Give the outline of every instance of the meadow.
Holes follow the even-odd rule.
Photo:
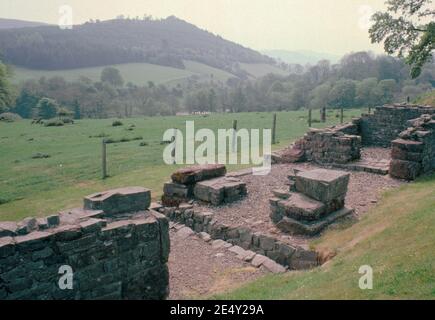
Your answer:
[[[112,126],[114,119],[88,120],[78,120],[75,124],[58,127],[47,127],[24,120],[11,123],[0,122],[0,220],[18,220],[28,216],[42,216],[51,214],[63,209],[80,206],[82,197],[91,193],[111,188],[136,185],[150,188],[154,199],[158,199],[161,194],[163,183],[168,180],[171,173],[175,170],[176,166],[164,164],[162,157],[165,146],[162,142],[163,133],[168,129],[173,128],[184,129],[186,120],[195,120],[195,130],[202,128],[219,129],[231,128],[234,119],[238,121],[238,128],[271,128],[273,113],[239,113],[237,114],[214,114],[207,116],[184,116],[131,118],[121,119],[123,126]],[[303,111],[281,112],[277,114],[277,143],[273,148],[282,148],[307,132],[307,110]],[[105,181],[101,177],[101,151],[102,139],[110,139],[115,141],[130,140],[132,141],[113,143],[107,145],[108,172],[109,176]],[[314,122],[313,127],[319,127],[339,123],[338,111],[329,110],[326,123]],[[345,110],[345,121],[361,114],[361,109]],[[46,158],[33,158],[37,154],[50,156]],[[312,118],[319,119],[319,114],[315,111]],[[234,170],[239,166],[229,166],[229,170]]]
[[[95,81],[99,81],[102,70],[106,67],[115,67],[120,71],[126,83],[130,82],[140,86],[146,86],[150,80],[157,84],[166,84],[175,85],[186,80],[190,77],[195,76],[201,80],[208,81],[213,80],[225,83],[229,78],[236,77],[229,72],[206,65],[199,62],[184,60],[185,69],[181,69],[145,63],[134,63],[118,64],[98,67],[82,68],[67,70],[36,70],[14,66],[12,82],[17,83],[30,79],[38,79],[42,77],[48,78],[58,76],[62,77],[67,81],[76,81],[81,77],[85,77]],[[288,75],[284,71],[274,66],[265,64],[240,64],[241,68],[250,74],[254,79],[272,73],[283,75]]]

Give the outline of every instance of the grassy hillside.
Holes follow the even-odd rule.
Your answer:
[[[218,297],[228,299],[435,299],[435,261],[434,257],[435,239],[435,174],[385,194],[381,202],[359,222],[347,229],[328,232],[312,245],[320,250],[335,250],[339,254],[326,264],[312,271],[304,272],[292,272],[284,275],[268,276],[235,291]],[[361,275],[357,272],[362,265],[370,265],[373,269],[373,290],[360,290],[358,284]]]
[[[172,83],[176,83],[184,80],[194,75],[199,77],[204,80],[211,80],[212,78],[217,81],[226,82],[229,78],[235,76],[227,72],[198,62],[190,61],[184,61],[186,68],[181,69],[145,63],[136,63],[113,65],[110,66],[119,69],[126,83],[130,82],[139,85],[147,85],[148,81],[152,81],[157,84]],[[60,76],[69,81],[73,81],[77,80],[81,77],[87,77],[94,81],[100,80],[101,71],[106,67],[97,67],[62,70],[36,70],[19,67],[14,67],[14,73],[12,81],[15,83],[30,79],[38,79],[42,77],[48,77]]]
[[[161,192],[163,184],[176,167],[163,164],[162,153],[165,146],[161,144],[164,131],[175,127],[183,129],[187,120],[195,120],[195,128],[210,128],[214,130],[221,128],[231,128],[233,119],[237,119],[239,128],[270,128],[272,124],[272,113],[241,113],[239,114],[215,114],[208,117],[192,116],[123,119],[124,126],[112,127],[112,120],[82,120],[73,125],[61,127],[45,127],[38,125],[31,125],[29,121],[24,120],[13,123],[0,122],[0,142],[2,151],[0,155],[0,207],[0,220],[19,219],[28,216],[40,216],[49,214],[61,209],[80,205],[84,195],[109,188],[136,185],[150,187],[153,191],[153,196],[157,197]],[[277,138],[281,143],[275,147],[282,147],[294,139],[304,134],[307,129],[307,111],[278,113],[277,130]],[[112,139],[143,137],[142,141],[137,141],[109,144],[107,149],[108,155],[108,170],[111,178],[101,181],[101,147],[102,135]],[[346,119],[360,114],[361,110],[346,111]],[[338,123],[334,113],[328,113],[328,124]],[[49,154],[51,158],[41,159],[31,159],[37,153]],[[125,130],[131,124],[136,125],[133,131]],[[147,142],[147,146],[139,146],[140,142]],[[315,124],[320,127],[325,124]]]
[[[259,78],[271,73],[280,75],[285,76],[289,75],[287,74],[289,73],[275,66],[268,64],[256,63],[258,64],[252,64],[240,63],[240,67],[248,73],[253,77],[255,78]]]
[[[415,102],[418,104],[435,106],[435,90],[433,90],[417,98]]]

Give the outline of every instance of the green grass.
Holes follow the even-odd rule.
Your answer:
[[[232,292],[218,296],[219,299],[435,299],[435,261],[434,257],[435,239],[435,175],[421,179],[417,182],[386,193],[380,203],[359,222],[347,229],[328,232],[311,245],[319,250],[334,250],[339,254],[323,266],[311,271],[301,272],[293,272],[283,275],[267,276]],[[361,265],[370,265],[373,269],[373,290],[359,290],[358,281],[361,276],[358,271]]]
[[[206,128],[231,128],[233,119],[238,119],[238,128],[270,128],[272,124],[272,113],[241,113],[239,114],[215,114],[207,117],[197,116],[162,117],[122,119],[124,126],[112,127],[113,119],[97,120],[81,120],[72,125],[66,125],[62,127],[46,127],[38,125],[31,125],[29,121],[24,120],[13,123],[0,122],[0,204],[0,220],[18,220],[28,216],[44,216],[63,209],[81,205],[82,197],[93,192],[101,191],[108,188],[139,185],[152,189],[154,199],[161,194],[162,186],[176,167],[163,164],[162,153],[165,146],[160,144],[165,130],[175,127],[184,129],[186,120],[195,120],[195,129]],[[282,147],[298,137],[303,135],[307,129],[306,119],[307,111],[278,112],[277,131],[277,138],[280,142],[275,147]],[[107,144],[109,178],[101,181],[101,136],[115,140],[141,136],[144,140]],[[345,113],[347,119],[360,114],[362,110],[350,110]],[[49,154],[51,158],[43,159],[32,159],[32,155],[37,153]],[[338,123],[334,111],[328,114],[328,124]],[[133,131],[125,130],[132,124],[136,125]],[[142,142],[147,142],[148,146],[138,146]],[[316,128],[325,124],[315,123]]]
[[[180,69],[169,67],[145,63],[134,63],[111,65],[113,67],[119,69],[126,83],[130,82],[137,85],[147,85],[149,80],[157,84],[172,83],[178,83],[185,80],[191,76],[196,75],[205,80],[211,80],[213,75],[214,80],[225,82],[234,75],[227,72],[198,62],[190,61],[184,61],[186,69]],[[36,70],[18,67],[14,67],[13,83],[17,83],[29,79],[38,79],[42,77],[48,77],[60,76],[69,81],[74,81],[83,76],[89,78],[94,81],[99,81],[101,73],[105,66],[97,67],[83,68],[64,70]]]
[[[240,67],[247,72],[252,76],[255,78],[259,78],[271,73],[280,75],[284,76],[288,76],[290,74],[289,73],[275,66],[267,64],[252,64],[240,63]]]
[[[225,83],[228,79],[235,76],[226,71],[219,69],[194,61],[184,61],[185,69],[180,69],[169,67],[145,63],[133,63],[110,65],[119,69],[126,83],[130,82],[137,85],[147,85],[150,80],[157,84],[176,84],[184,81],[194,75],[198,76],[200,80],[208,81],[213,80]],[[12,80],[15,84],[30,79],[38,79],[42,77],[49,77],[61,76],[67,81],[75,81],[82,77],[86,77],[94,81],[99,81],[101,72],[106,66],[96,67],[61,70],[37,70],[18,67],[14,67],[14,72]],[[256,78],[272,73],[283,75],[287,75],[284,71],[274,66],[265,64],[241,64],[241,67]]]

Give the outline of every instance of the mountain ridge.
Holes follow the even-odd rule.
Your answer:
[[[165,19],[155,20],[147,18],[142,20],[134,19],[119,19],[91,22],[74,26],[72,30],[62,30],[56,26],[38,26],[31,28],[0,29],[0,53],[4,59],[8,63],[27,68],[52,70],[91,67],[115,64],[144,62],[184,69],[183,60],[190,60],[195,61],[230,72],[238,76],[243,76],[243,71],[236,67],[237,63],[260,63],[275,64],[274,59],[236,43],[224,39],[176,17],[172,16]]]

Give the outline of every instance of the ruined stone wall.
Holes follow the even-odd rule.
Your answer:
[[[431,115],[427,114],[408,122],[409,127],[398,136],[400,137],[392,142],[392,160],[390,164],[390,174],[394,177],[408,180],[412,180],[421,174],[429,172],[435,169],[435,114]]]
[[[310,129],[304,136],[304,137],[295,143],[294,148],[303,151],[303,160],[311,161],[322,164],[328,164],[332,163],[343,164],[360,158],[361,143],[361,139],[358,135],[358,125],[354,123],[348,123],[350,124],[322,129]]]
[[[373,114],[364,114],[361,118],[360,127],[363,145],[386,147],[390,147],[393,140],[397,139],[398,135],[408,127],[407,121],[417,118],[424,114],[435,114],[435,108],[415,105],[387,105],[380,107],[376,107]]]
[[[123,215],[115,219],[105,217],[105,212],[80,209],[75,209],[47,219],[27,219],[19,223],[9,222],[0,222],[0,299],[163,299],[167,297],[169,280],[167,263],[169,252],[169,238],[168,219],[156,211],[148,210]],[[61,289],[58,282],[63,274],[59,274],[60,266],[70,266],[73,272],[73,289]],[[123,205],[124,211],[128,211],[128,198],[121,201],[122,196],[116,201]]]
[[[229,226],[219,222],[214,218],[214,214],[210,212],[197,212],[193,210],[192,206],[182,204],[179,208],[162,207],[160,211],[172,221],[186,225],[198,233],[203,232],[210,234],[211,238],[217,240],[223,240],[235,245],[239,246],[246,250],[251,250],[259,254],[266,256],[282,265],[287,266],[292,270],[308,269],[319,265],[319,258],[317,252],[298,247],[294,247],[279,240],[269,235],[263,234],[259,232],[254,232],[247,227],[239,226]]]

